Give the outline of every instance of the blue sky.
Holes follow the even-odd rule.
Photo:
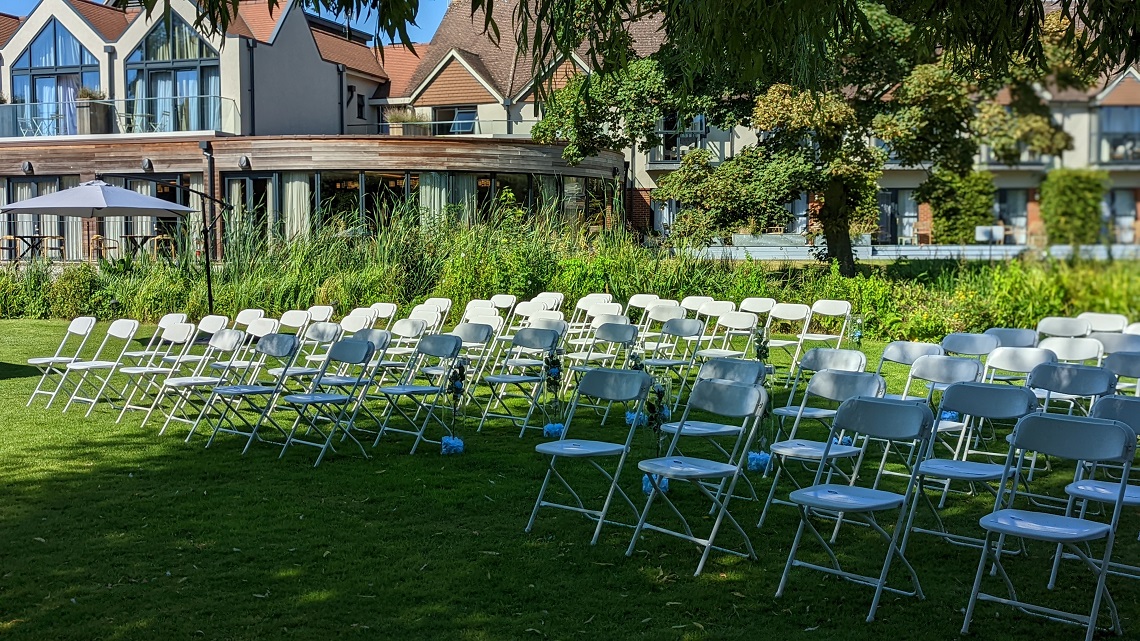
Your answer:
[[[414,42],[425,42],[429,41],[437,28],[448,5],[449,0],[420,0],[419,24],[409,29],[409,34]],[[26,15],[38,4],[39,0],[0,0],[0,11],[16,15]],[[354,21],[354,25],[363,30],[370,32],[374,31],[375,16]]]

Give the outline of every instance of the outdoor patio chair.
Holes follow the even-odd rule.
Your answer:
[[[997,337],[1000,347],[1036,347],[1039,337],[1036,329],[1012,328],[989,328],[983,333]]]
[[[447,333],[461,338],[461,348],[457,358],[456,367],[462,365],[462,370],[456,371],[464,376],[459,381],[462,387],[460,399],[464,405],[476,400],[475,389],[481,377],[486,360],[491,356],[492,341],[495,334],[495,328],[490,324],[470,322],[462,322]],[[441,364],[422,368],[421,374],[428,377],[444,377],[452,373]]]
[[[377,364],[378,382],[382,383],[391,372],[397,379],[402,377],[402,372],[408,367],[419,341],[428,331],[428,323],[421,319],[400,319],[393,324],[391,328],[392,341],[385,353],[385,358]]]
[[[564,294],[557,292],[542,292],[531,299],[537,301],[545,301],[548,309],[555,311],[561,310],[564,303],[565,298]]]
[[[63,388],[66,381],[73,374],[80,377],[73,387],[68,400],[63,409],[64,413],[75,402],[89,404],[85,417],[89,415],[101,400],[109,389],[120,398],[124,396],[121,389],[117,389],[111,382],[131,345],[139,326],[138,320],[120,319],[111,323],[102,342],[90,360],[69,361],[65,366],[65,371],[59,385],[47,405],[49,407]],[[112,359],[103,356],[109,345],[113,351],[115,345],[119,345],[119,350]],[[90,392],[91,396],[82,396]]]
[[[265,422],[273,426],[284,439],[289,433],[272,418],[272,411],[278,398],[283,391],[288,377],[286,373],[298,351],[299,341],[294,334],[269,334],[258,341],[245,367],[245,375],[236,376],[239,383],[214,387],[208,405],[220,405],[222,409],[215,419],[212,432],[205,447],[209,447],[221,432],[246,437],[247,441],[242,451],[244,455],[255,440],[262,440],[258,431]],[[258,374],[267,369],[278,371],[278,375],[264,382]],[[252,422],[245,416],[254,412],[257,416]]]
[[[477,431],[481,431],[488,418],[504,418],[520,426],[519,438],[524,435],[536,410],[542,410],[542,395],[548,391],[552,374],[549,370],[547,357],[553,356],[561,336],[554,329],[522,328],[512,337],[510,347],[503,352],[500,360],[490,374],[483,377],[483,381],[490,389],[491,396],[484,409]],[[528,403],[525,414],[519,415],[507,405],[508,398],[522,398]],[[542,358],[536,359],[530,357],[537,353]],[[516,395],[508,392],[512,389],[518,390]]]
[[[82,351],[91,335],[96,324],[95,317],[86,316],[73,319],[69,324],[60,343],[52,356],[28,358],[27,363],[41,371],[41,376],[25,406],[30,406],[37,395],[45,395],[52,399],[62,383],[67,364],[79,361]],[[45,388],[53,383],[51,390]]]
[[[327,358],[322,364],[320,372],[314,377],[307,392],[280,396],[281,406],[295,410],[297,415],[283,444],[279,458],[283,457],[290,446],[303,445],[317,447],[320,451],[312,467],[317,467],[329,451],[336,451],[332,441],[338,433],[357,444],[364,458],[370,458],[362,443],[354,436],[349,419],[351,413],[371,379],[367,374],[374,349],[372,343],[361,340],[347,339],[338,341],[330,347]],[[339,372],[339,378],[335,382],[329,378],[330,369]],[[298,435],[298,430],[303,424],[305,429],[303,435]]]
[[[497,294],[490,297],[493,308],[499,313],[505,316],[509,316],[514,307],[518,301],[516,296],[511,294]]]
[[[704,322],[706,333],[696,341],[698,349],[706,345],[710,345],[715,341],[723,337],[723,328],[717,325],[717,321],[723,316],[736,311],[736,306],[734,302],[713,300],[705,303],[698,309],[695,318]]]
[[[1088,312],[1084,312],[1077,315],[1077,319],[1085,320],[1089,323],[1091,332],[1110,333],[1121,333],[1129,324],[1129,319],[1125,316],[1120,314]]]
[[[1074,483],[1081,483],[1086,466],[1103,462],[1122,464],[1125,480],[1131,468],[1136,446],[1136,433],[1123,422],[1081,417],[1035,414],[1018,420],[1000,480],[1000,490],[992,513],[981,518],[979,524],[986,533],[961,632],[968,634],[978,600],[1013,606],[1020,612],[1084,626],[1086,641],[1093,640],[1102,600],[1107,602],[1113,631],[1119,635],[1122,631],[1116,606],[1105,585],[1127,488],[1126,481],[1122,479],[1104,500],[1113,506],[1109,522],[1098,522],[1067,515],[1016,508],[1022,466],[1027,452],[1040,452],[1057,458],[1077,462]],[[1088,615],[1069,612],[1020,600],[1003,562],[1006,537],[1062,545],[1082,560],[1096,578],[1096,586],[1091,596],[1092,606]],[[982,592],[982,581],[988,570],[1000,575],[1008,591],[1007,598]],[[1103,552],[1097,559],[1085,547],[1094,542],[1103,542]]]
[[[828,483],[824,477],[824,466],[818,466],[812,485],[792,492],[788,498],[798,508],[799,523],[776,594],[782,597],[793,567],[804,567],[840,577],[852,582],[873,587],[875,592],[865,621],[873,621],[883,593],[924,598],[917,572],[905,556],[907,537],[906,522],[920,489],[917,479],[917,466],[911,465],[904,490],[900,492],[865,486]],[[931,436],[934,418],[928,406],[905,401],[868,398],[853,398],[844,402],[838,409],[821,456],[826,459],[844,435],[907,447],[917,443],[917,452],[925,452]],[[888,545],[878,576],[861,575],[844,569],[830,543],[818,529],[812,518],[820,512],[843,515],[864,524]],[[822,546],[830,560],[830,567],[801,560],[796,556],[805,530]],[[907,569],[912,584],[909,590],[888,585],[889,570],[895,558]],[[889,533],[880,523],[879,514],[896,514],[893,527]]]
[[[648,530],[671,535],[696,544],[703,551],[693,576],[700,576],[712,549],[757,560],[748,532],[728,510],[747,459],[744,455],[726,461],[684,456],[675,452],[676,441],[689,430],[691,412],[695,410],[709,413],[730,421],[741,421],[740,430],[748,434],[743,440],[743,450],[747,451],[755,440],[767,403],[767,393],[763,386],[743,384],[720,379],[705,379],[697,381],[665,456],[640,461],[637,468],[648,477],[651,489],[626,551],[626,557],[631,556],[643,531]],[[699,493],[711,502],[714,518],[708,537],[697,537],[678,505],[661,491],[663,479],[672,482],[678,481],[691,483]],[[650,510],[659,497],[681,521],[682,529],[671,529],[648,521]],[[743,538],[743,551],[716,545],[717,536],[726,520]],[[710,512],[702,510],[702,517]],[[674,491],[675,483],[669,490]]]
[[[1036,330],[1043,337],[1052,337],[1073,338],[1086,336],[1092,331],[1090,322],[1085,319],[1062,317],[1047,317],[1039,321]]]
[[[416,437],[409,453],[414,454],[421,442],[439,444],[440,440],[429,439],[426,435],[427,429],[433,422],[448,430],[448,426],[437,413],[444,404],[448,391],[448,376],[428,377],[428,381],[421,383],[416,382],[423,369],[433,365],[448,373],[455,367],[457,358],[462,348],[462,340],[459,336],[446,334],[433,334],[422,337],[417,344],[410,363],[397,384],[377,387],[376,392],[385,398],[387,405],[381,426],[373,444],[374,448],[387,433],[407,434]],[[405,428],[393,427],[392,418],[398,412],[410,425]],[[399,405],[402,399],[411,400],[415,408],[413,415]],[[422,413],[423,421],[418,419]]]
[[[229,318],[223,315],[209,315],[202,318],[197,327],[198,335],[195,340],[195,344],[204,339],[208,342],[213,335],[222,330],[226,329],[229,324]],[[195,354],[188,350],[185,354],[167,356],[163,359],[164,363],[172,366],[176,371],[180,368],[186,368],[195,369],[197,365],[205,356],[201,353]]]
[[[759,317],[766,317],[777,303],[776,299],[764,297],[750,297],[744,299],[739,306],[738,311],[754,313]]]
[[[558,439],[538,444],[534,449],[538,454],[549,457],[545,476],[525,531],[530,533],[542,508],[562,509],[581,514],[596,522],[591,543],[596,545],[605,523],[615,523],[607,519],[615,495],[620,497],[631,509],[636,520],[640,520],[641,513],[620,485],[621,474],[634,436],[639,430],[639,421],[631,421],[623,442],[587,439],[569,436],[572,430],[576,435],[584,431],[580,425],[582,420],[575,421],[579,404],[586,398],[591,404],[610,403],[623,403],[637,416],[644,411],[646,397],[652,381],[644,372],[629,370],[599,369],[586,372],[580,380],[572,399],[564,427]],[[609,482],[609,488],[602,505],[589,508],[558,467],[562,460],[587,462]],[[547,491],[553,478],[571,495],[573,505],[546,499]],[[599,461],[614,461],[613,468],[607,469]],[[613,430],[607,430],[603,436],[614,435]]]
[[[1099,397],[1115,394],[1116,387],[1116,374],[1105,368],[1063,363],[1044,363],[1036,367],[1029,375],[1026,385],[1042,400],[1042,411],[1049,412],[1051,403],[1063,403],[1068,405],[1070,415],[1078,409],[1086,412]],[[1081,402],[1086,402],[1082,408]]]

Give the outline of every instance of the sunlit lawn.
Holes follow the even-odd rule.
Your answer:
[[[0,325],[0,543],[0,632],[11,639],[273,639],[277,638],[510,639],[523,638],[692,639],[951,639],[958,635],[978,553],[928,537],[915,537],[908,553],[920,573],[927,599],[885,596],[875,623],[863,623],[873,592],[864,587],[797,568],[784,598],[773,598],[797,521],[792,509],[777,506],[762,532],[754,529],[761,505],[739,500],[733,509],[752,534],[759,562],[714,553],[702,577],[691,576],[700,555],[693,546],[650,532],[630,559],[624,556],[631,530],[607,526],[597,547],[588,544],[593,524],[574,514],[544,511],[531,534],[523,532],[547,463],[532,449],[541,436],[493,423],[476,435],[473,420],[459,429],[469,452],[444,458],[434,446],[409,457],[410,439],[384,440],[367,461],[346,447],[314,469],[315,450],[295,448],[278,461],[278,448],[263,444],[241,457],[238,439],[222,437],[208,450],[203,436],[184,444],[179,426],[159,438],[156,424],[140,430],[141,414],[130,414],[117,426],[113,410],[103,404],[87,419],[75,408],[61,415],[62,403],[45,411],[43,399],[24,407],[38,374],[24,364],[27,357],[53,352],[64,322],[3,321]],[[973,624],[976,637],[998,639],[1078,638],[1078,630],[983,603]],[[838,547],[858,571],[877,572],[883,548],[864,527],[843,529]],[[1008,563],[1025,595],[1043,596],[1051,549],[1032,545],[1029,557]],[[1070,562],[1050,603],[1085,610],[1091,582]],[[989,499],[954,496],[949,520],[954,529],[976,529],[976,519],[992,506]],[[1111,578],[1127,633],[1136,634],[1138,583]],[[1120,555],[1137,560],[1137,517],[1130,511],[1122,528]],[[676,485],[672,495],[689,514],[701,514],[704,505],[692,489]],[[586,466],[567,466],[590,497],[606,490]],[[581,433],[622,439],[626,428],[618,418],[604,428],[586,426]],[[636,503],[643,505],[639,475],[631,463],[622,483]],[[639,433],[634,458],[653,455],[652,439]],[[872,368],[882,344],[865,345]],[[612,516],[627,521],[633,517],[617,503]],[[739,538],[727,529],[722,542],[735,546]],[[768,482],[753,474],[758,492],[767,491]],[[985,585],[996,594],[1002,586],[993,578]],[[775,402],[783,403],[784,391],[777,385]],[[653,514],[668,523],[665,509]]]

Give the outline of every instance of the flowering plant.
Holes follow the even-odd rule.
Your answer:
[[[763,327],[758,327],[754,330],[755,352],[755,357],[757,361],[767,362],[770,354],[770,338],[767,326]]]

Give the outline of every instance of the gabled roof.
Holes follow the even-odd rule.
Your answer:
[[[239,0],[237,13],[228,30],[229,35],[237,35],[253,39],[263,43],[271,43],[281,20],[287,15],[292,7],[292,2],[283,2],[276,8],[271,10],[265,0]]]
[[[139,9],[135,8],[123,10],[90,0],[67,0],[72,7],[89,22],[93,29],[98,32],[105,41],[113,42],[118,40],[134,20],[141,13]]]
[[[391,45],[383,47],[381,64],[389,80],[386,93],[380,97],[406,97],[411,88],[410,82],[422,60],[430,52],[430,45],[426,43],[415,44],[415,53],[403,45]]]
[[[379,60],[375,52],[371,47],[319,29],[312,29],[312,34],[322,59],[331,63],[342,64],[349,69],[382,79],[389,78]]]
[[[0,46],[5,46],[19,27],[22,21],[21,17],[0,13]]]

